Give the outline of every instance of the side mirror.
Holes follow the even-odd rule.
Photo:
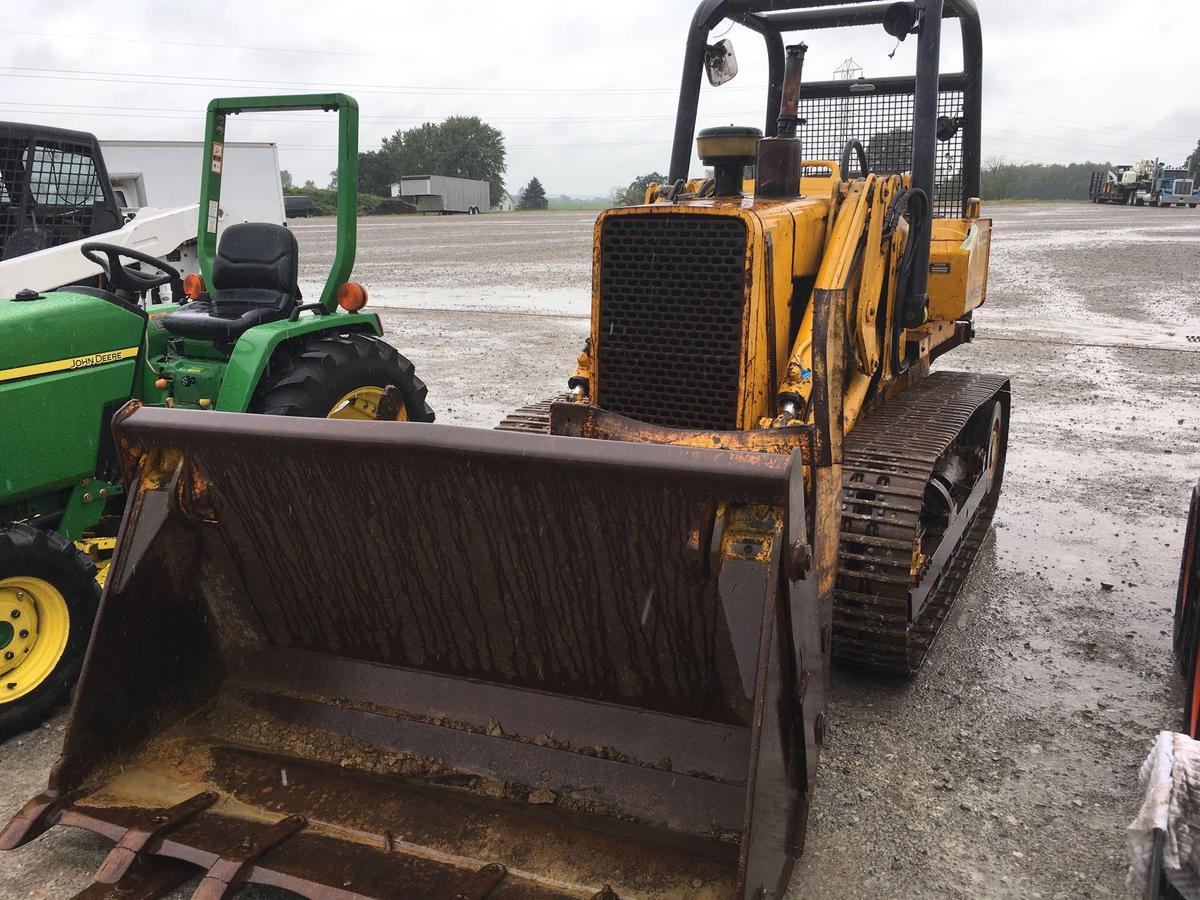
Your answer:
[[[961,124],[959,119],[946,116],[940,116],[937,120],[936,136],[939,141],[944,143],[950,141],[958,133]]]
[[[738,73],[738,66],[732,43],[727,39],[723,39],[714,44],[707,47],[705,54],[705,68],[710,85],[719,86],[732,80]]]
[[[918,19],[918,14],[915,4],[911,2],[895,2],[887,9],[884,16],[883,25],[886,32],[900,41],[904,41],[907,36],[915,31]]]

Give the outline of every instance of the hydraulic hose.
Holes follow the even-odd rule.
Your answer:
[[[892,368],[895,375],[903,374],[909,366],[901,353],[901,336],[904,329],[905,311],[911,300],[909,294],[912,283],[913,268],[918,256],[918,248],[920,241],[929,239],[930,206],[927,194],[919,188],[910,188],[897,195],[890,205],[885,218],[885,236],[890,238],[898,225],[899,216],[906,216],[909,226],[908,236],[902,253],[891,323],[891,354]]]
[[[870,172],[866,151],[860,140],[850,139],[843,149],[840,161],[841,169],[841,176],[844,181],[849,180],[847,174],[850,168],[852,151],[857,155],[861,176],[865,178]]]

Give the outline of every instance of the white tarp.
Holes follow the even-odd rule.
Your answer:
[[[1144,794],[1142,808],[1127,829],[1130,863],[1127,884],[1136,890],[1144,890],[1153,862],[1156,829],[1163,832],[1162,865],[1165,875],[1175,889],[1187,900],[1200,900],[1200,744],[1185,735],[1164,731],[1159,734],[1149,755],[1141,767],[1140,781]]]

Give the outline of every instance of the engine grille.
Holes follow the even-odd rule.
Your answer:
[[[599,337],[597,351],[597,401],[607,410],[651,424],[707,430],[736,430],[744,300],[747,232],[743,221],[733,216],[663,214],[635,214],[607,218],[601,233]]]

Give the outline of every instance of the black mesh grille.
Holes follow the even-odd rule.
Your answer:
[[[0,136],[0,258],[7,259],[89,236],[94,233],[93,220],[97,205],[105,206],[105,195],[90,145],[71,141],[44,139],[26,136]]]
[[[745,280],[746,227],[737,217],[704,215],[638,214],[608,218],[601,234],[600,313],[598,355],[598,401],[605,409],[648,423],[685,428],[728,431],[736,428]]]
[[[874,172],[898,173],[910,170],[912,154],[913,100],[912,94],[877,94],[872,92],[843,97],[802,97],[800,115],[808,120],[802,131],[805,157],[809,159],[839,159],[848,140],[858,138],[867,150],[868,163]],[[935,216],[954,218],[962,216],[963,198],[963,156],[961,128],[951,139],[937,142],[937,164],[933,208]],[[939,96],[938,115],[961,119],[963,112],[962,91],[942,91]],[[852,154],[853,169],[857,175],[857,157]]]

